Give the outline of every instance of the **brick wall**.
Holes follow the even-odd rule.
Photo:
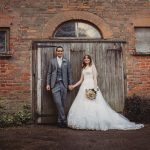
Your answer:
[[[127,42],[124,51],[125,69],[125,73],[127,78],[126,83],[126,87],[127,95],[137,94],[150,96],[150,56],[140,56],[130,55],[134,52],[135,46],[135,39],[134,35],[133,30],[134,25],[133,20],[137,20],[134,18],[146,18],[146,25],[150,26],[149,22],[150,16],[150,1],[146,0],[77,0],[35,0],[37,1],[29,0],[13,0],[9,1],[5,0],[0,0],[0,27],[7,26],[5,27],[10,27],[10,49],[13,57],[8,58],[4,57],[0,57],[0,102],[4,104],[8,108],[6,109],[12,112],[18,110],[23,103],[32,103],[32,90],[31,79],[32,81],[31,64],[32,40],[47,39],[52,36],[53,32],[60,23],[67,20],[72,18],[77,19],[91,20],[94,23],[101,29],[104,35],[104,38],[119,39],[126,40]],[[89,13],[91,17],[83,14]],[[79,12],[82,11],[84,12],[80,14],[75,12]],[[93,15],[100,18],[92,17]],[[53,24],[51,20],[55,20]]]

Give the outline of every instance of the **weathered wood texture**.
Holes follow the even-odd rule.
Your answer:
[[[97,69],[98,73],[98,85],[103,95],[106,100],[111,106],[114,109],[119,112],[123,111],[124,103],[124,90],[123,67],[123,62],[121,44],[112,42],[108,43],[104,42],[84,42],[84,43],[79,41],[73,42],[62,42],[64,43],[58,42],[54,42],[54,41],[43,45],[52,46],[57,46],[59,45],[64,47],[65,53],[65,57],[66,57],[71,60],[70,61],[72,66],[73,77],[74,83],[78,81],[80,79],[81,71],[81,65],[84,54],[90,54],[92,57]],[[48,67],[50,59],[54,57],[54,53],[55,49],[54,47],[46,47],[44,48],[38,48],[38,51],[40,51],[41,57],[37,57],[34,59],[38,59],[34,62],[40,62],[41,67],[38,66],[37,69],[42,69],[37,71],[37,72],[41,72],[41,76],[37,77],[38,82],[41,82],[41,89],[38,88],[38,92],[41,92],[41,100],[38,96],[37,98],[37,105],[41,105],[42,106],[37,106],[37,108],[41,107],[41,113],[37,112],[42,116],[42,118],[41,122],[54,122],[56,118],[56,109],[52,99],[52,95],[48,92],[46,90],[46,79]],[[65,107],[66,115],[76,95],[79,88],[77,88],[77,89],[73,91],[68,93],[68,95]],[[38,78],[40,77],[41,79]]]

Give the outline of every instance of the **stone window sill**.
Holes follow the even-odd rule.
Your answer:
[[[131,53],[131,55],[138,56],[150,56],[150,52],[137,52],[135,51]]]
[[[8,57],[6,58],[12,57],[12,54],[10,53],[0,53],[0,58],[3,57]]]

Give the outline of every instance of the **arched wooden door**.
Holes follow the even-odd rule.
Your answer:
[[[107,42],[95,40],[85,41],[87,40],[75,40],[65,41],[54,40],[47,42],[36,42],[36,47],[33,52],[33,101],[34,109],[33,109],[36,122],[41,123],[52,123],[56,122],[56,109],[52,99],[51,93],[45,90],[46,84],[47,72],[50,59],[54,57],[55,46],[62,46],[65,52],[65,56],[70,60],[72,66],[73,78],[74,82],[77,82],[79,80],[81,72],[81,65],[82,59],[84,54],[90,54],[94,61],[98,71],[98,84],[106,101],[110,104],[112,108],[119,112],[123,112],[124,102],[124,88],[123,69],[122,50],[120,42]],[[78,89],[71,92],[69,91],[66,102],[65,107],[66,115],[69,110],[72,103],[78,91]]]

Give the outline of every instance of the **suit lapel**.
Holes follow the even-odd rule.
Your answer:
[[[62,58],[62,71],[64,67],[64,63],[66,62],[66,59],[64,58]]]

